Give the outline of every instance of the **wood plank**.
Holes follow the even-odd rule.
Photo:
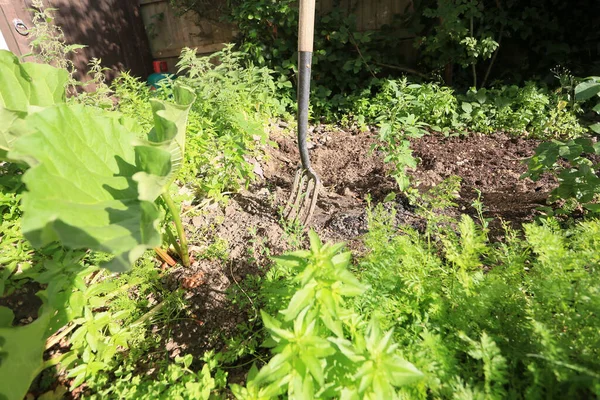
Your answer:
[[[378,29],[385,25],[390,24],[392,20],[392,0],[378,0],[377,10],[376,15],[375,29]]]
[[[203,53],[221,50],[223,43],[233,41],[234,29],[232,25],[205,18],[199,18],[195,13],[187,13],[182,16],[178,16],[167,1],[162,0],[158,1],[154,0],[149,3],[142,5],[142,14],[149,36],[152,53],[155,58],[166,58],[179,56],[180,51],[184,47],[204,49]]]

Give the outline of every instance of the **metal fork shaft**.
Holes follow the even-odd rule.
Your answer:
[[[304,217],[301,221],[304,225],[308,224],[314,212],[321,184],[320,178],[312,168],[307,146],[308,119],[309,109],[310,86],[314,36],[315,0],[300,0],[299,5],[298,60],[298,90],[297,101],[298,105],[297,124],[298,145],[301,161],[301,167],[297,170],[289,199],[284,214],[286,218],[293,218],[300,219],[304,210]],[[304,202],[301,201],[304,194]],[[299,208],[302,202],[302,210]],[[303,187],[306,182],[306,189]]]

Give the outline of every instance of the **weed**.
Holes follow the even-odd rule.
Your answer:
[[[114,105],[110,98],[111,92],[106,82],[105,71],[110,69],[101,66],[101,60],[94,58],[89,62],[88,81],[84,82],[76,80],[74,75],[78,72],[72,60],[72,55],[86,46],[79,44],[70,44],[66,42],[62,28],[54,23],[54,13],[59,9],[46,7],[43,0],[33,0],[32,4],[33,10],[32,25],[28,32],[32,39],[29,44],[32,51],[31,55],[40,63],[52,65],[60,69],[68,71],[69,75],[66,90],[72,96],[71,100],[91,106],[110,109]],[[88,90],[92,86],[94,90]]]
[[[229,254],[229,245],[226,239],[219,238],[215,238],[213,242],[206,248],[200,256],[202,258],[212,260],[216,260],[227,261]]]
[[[283,238],[287,245],[292,249],[299,249],[302,245],[304,237],[304,227],[297,218],[291,220],[284,217],[283,212],[283,208],[280,208],[279,213],[280,214],[279,223],[283,230]]]
[[[207,400],[212,398],[213,391],[224,389],[227,375],[219,366],[219,357],[208,354],[204,358],[205,363],[199,371],[195,372],[190,369],[194,361],[192,355],[179,356],[175,358],[174,362],[163,363],[156,373],[152,375],[145,375],[137,373],[135,364],[130,362],[116,368],[112,379],[105,375],[99,375],[90,380],[92,387],[102,389],[88,397],[90,400],[108,398],[133,399],[144,398],[190,398]]]
[[[255,366],[250,370],[246,387],[232,385],[232,390],[236,398],[270,398],[286,394],[289,398],[339,398],[344,395],[353,398],[395,398],[398,387],[418,381],[422,375],[414,366],[401,357],[392,338],[392,331],[382,332],[377,320],[365,321],[359,314],[346,307],[346,300],[364,292],[365,288],[347,269],[350,262],[350,253],[340,252],[343,245],[322,244],[313,230],[309,234],[311,245],[310,251],[300,251],[276,258],[278,264],[295,271],[292,282],[297,289],[285,309],[280,310],[278,319],[262,311],[262,320],[270,336],[265,344],[271,348],[274,355],[268,363],[259,370]]]
[[[78,83],[74,77],[76,70],[74,63],[70,59],[71,54],[87,46],[76,44],[66,44],[64,32],[60,26],[54,24],[54,13],[59,9],[46,7],[43,0],[35,0],[32,2],[33,10],[32,27],[28,30],[31,37],[30,46],[32,50],[32,54],[39,62],[52,65],[60,69],[68,71],[70,76],[69,83],[70,89],[74,91]]]
[[[267,245],[267,238],[259,235],[255,227],[249,227],[248,231],[250,238],[248,241],[249,245],[247,249],[248,254],[250,262],[255,263],[260,265],[265,260],[271,257],[271,251]]]

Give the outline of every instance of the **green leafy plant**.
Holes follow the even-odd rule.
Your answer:
[[[32,26],[28,29],[29,43],[32,53],[25,55],[32,57],[41,64],[53,65],[63,72],[67,71],[68,77],[66,90],[69,94],[69,100],[91,106],[108,109],[113,108],[110,89],[106,82],[105,72],[110,69],[101,66],[101,60],[93,57],[88,64],[87,78],[85,82],[76,79],[76,75],[81,75],[84,71],[78,71],[72,59],[73,55],[86,46],[79,44],[68,43],[62,28],[54,23],[55,14],[60,10],[46,6],[44,0],[34,0],[31,2]]]
[[[465,68],[471,68],[472,74],[472,87],[478,87],[477,63],[482,60],[490,59],[500,44],[493,39],[494,33],[489,30],[484,21],[484,7],[483,2],[475,0],[455,0],[449,1],[439,0],[434,8],[425,8],[424,15],[440,22],[433,28],[433,33],[421,38],[419,44],[423,52],[423,56],[438,68],[456,63]]]
[[[600,97],[600,77],[591,77],[586,80],[582,82],[575,87],[575,100],[580,102],[584,102],[593,98]],[[595,123],[591,125],[590,124],[589,129],[596,133],[600,133],[600,123]],[[600,101],[598,101],[593,107],[592,109],[596,114],[600,114]]]
[[[570,138],[582,135],[585,131],[578,119],[579,106],[569,106],[570,99],[560,91],[553,92],[532,82],[528,82],[522,87],[514,85],[489,88],[471,89],[464,94],[456,94],[450,89],[434,83],[412,84],[405,78],[398,80],[383,80],[374,98],[369,93],[354,100],[353,118],[370,123],[391,123],[392,119],[406,118],[415,119],[427,125],[430,130],[442,132],[447,135],[472,131],[482,133],[505,132],[515,135],[522,135],[537,138]]]
[[[560,199],[573,199],[582,204],[587,208],[594,211],[598,211],[598,207],[595,203],[596,196],[600,193],[600,179],[597,175],[599,164],[593,161],[589,155],[600,154],[600,146],[590,138],[580,138],[564,142],[555,140],[543,143],[536,149],[534,156],[528,160],[528,170],[523,176],[537,181],[543,173],[548,172],[552,173],[558,178],[559,186],[552,191],[550,199],[554,201]],[[569,164],[566,168],[561,162],[562,159]]]
[[[364,240],[368,251],[358,262],[357,268],[361,281],[373,287],[351,301],[352,307],[366,318],[378,318],[383,329],[394,329],[394,339],[400,344],[403,356],[424,373],[422,384],[402,387],[400,392],[407,398],[490,398],[581,397],[596,396],[598,392],[597,321],[592,316],[599,309],[596,280],[598,272],[592,265],[598,256],[597,239],[598,221],[593,220],[581,223],[569,230],[561,230],[557,221],[551,218],[540,224],[527,224],[524,228],[525,237],[507,227],[504,242],[491,243],[482,229],[469,217],[463,216],[456,233],[450,230],[439,231],[433,241],[409,228],[396,229],[392,215],[382,207],[376,207],[369,217],[369,232]]]
[[[422,375],[412,364],[404,360],[398,353],[398,347],[392,340],[393,331],[382,332],[377,321],[373,319],[367,323],[355,312],[346,306],[347,300],[364,292],[366,288],[347,270],[351,254],[341,251],[343,244],[322,244],[317,235],[310,230],[311,250],[299,251],[275,258],[280,267],[296,271],[293,279],[296,289],[286,308],[280,311],[278,319],[262,312],[263,323],[270,335],[266,345],[272,348],[273,358],[260,370],[253,368],[250,372],[246,388],[235,385],[231,388],[236,397],[241,399],[268,398],[286,394],[290,398],[397,398],[397,388],[418,381]]]
[[[136,374],[134,366],[129,364],[120,367],[115,371],[116,381],[109,382],[109,377],[104,377],[106,387],[89,397],[91,399],[100,399],[108,397],[117,397],[121,399],[132,399],[156,397],[161,398],[190,398],[206,400],[212,398],[214,389],[222,389],[226,375],[222,370],[217,368],[216,357],[208,358],[202,369],[196,372],[190,369],[194,358],[189,355],[175,357],[174,362],[159,370],[157,374],[151,376]]]
[[[528,170],[523,176],[537,181],[544,172],[554,173],[560,185],[552,191],[550,199],[554,201],[559,199],[574,200],[589,210],[595,212],[600,211],[600,207],[596,203],[597,197],[600,192],[600,180],[597,173],[600,166],[595,160],[593,156],[600,154],[600,147],[596,141],[586,136],[567,141],[554,140],[540,144],[528,162]],[[596,78],[590,78],[574,87],[574,100],[580,102],[585,102],[600,95],[600,80]],[[589,126],[589,130],[596,131],[600,125],[596,123]],[[600,103],[594,105],[593,109],[596,113],[600,112]]]
[[[183,159],[187,113],[194,100],[193,92],[183,87],[174,88],[175,104],[158,101],[152,102],[155,126],[146,140],[138,139],[139,126],[122,116],[82,105],[62,103],[64,96],[65,73],[48,66],[21,65],[12,53],[1,51],[0,60],[9,68],[1,68],[6,77],[0,89],[2,115],[12,115],[12,122],[3,136],[7,160],[21,162],[29,167],[21,177],[27,189],[22,196],[22,231],[34,247],[42,248],[56,242],[70,249],[91,249],[111,253],[115,257],[100,264],[115,270],[125,271],[147,249],[161,244],[158,222],[160,214],[154,200],[161,195],[169,203],[167,188],[174,179]],[[31,361],[21,367],[13,389],[1,393],[11,399],[23,394],[32,378],[40,370],[44,340],[62,326],[59,322],[69,296],[60,296],[60,292],[69,290],[74,282],[64,279],[52,279],[47,282],[49,293],[36,321],[27,326],[12,326],[12,311],[2,306],[2,357],[1,368],[9,370],[23,357]],[[180,238],[183,261],[187,255],[183,234]],[[28,339],[16,347],[13,342],[21,334]],[[59,265],[71,265],[69,261],[60,261]]]
[[[462,112],[460,119],[472,130],[487,133],[502,131],[517,135],[525,135],[536,138],[566,138],[579,136],[585,132],[580,125],[574,110],[568,107],[566,102],[559,95],[551,93],[532,82],[527,82],[523,88],[514,85],[488,89],[470,90],[465,95],[460,97]]]
[[[68,91],[75,94],[76,88],[79,84],[73,76],[76,72],[76,68],[70,56],[86,46],[78,44],[67,44],[62,28],[54,23],[54,14],[59,10],[55,8],[46,7],[43,0],[34,0],[31,5],[33,6],[32,13],[33,13],[32,26],[28,31],[32,39],[29,44],[32,50],[31,54],[41,63],[55,66],[59,69],[67,72],[69,77],[68,84]]]
[[[285,113],[286,103],[276,99],[277,84],[268,68],[259,68],[247,63],[242,54],[229,47],[208,57],[198,57],[193,49],[184,49],[179,64],[178,82],[192,88],[197,98],[191,107],[187,131],[185,161],[176,178],[197,189],[198,194],[219,200],[224,200],[227,192],[235,192],[255,179],[255,163],[263,157],[262,146],[268,143],[265,121]],[[112,86],[119,101],[118,110],[139,120],[141,125],[148,128],[152,126],[152,113],[146,104],[151,98],[166,100],[173,94],[173,82],[166,82],[158,91],[152,91],[142,82],[124,73]],[[216,58],[220,63],[213,63]]]
[[[5,122],[0,130],[0,157],[5,158],[17,137],[12,129],[14,124],[20,121],[29,113],[34,113],[41,107],[45,107],[66,101],[64,88],[68,79],[68,75],[66,71],[54,68],[48,65],[33,63],[20,63],[17,57],[8,51],[0,50],[0,76],[2,77],[0,85],[0,115]]]

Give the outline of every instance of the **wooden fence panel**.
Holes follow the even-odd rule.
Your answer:
[[[222,49],[225,43],[231,42],[236,34],[233,26],[216,20],[216,18],[199,18],[193,13],[188,13],[181,16],[177,16],[167,0],[140,0],[141,13],[149,40],[152,54],[155,59],[167,60],[170,70],[174,70],[173,66],[183,47],[196,48],[199,54],[208,54]]]
[[[170,70],[174,71],[174,65],[183,47],[197,48],[198,54],[207,54],[220,50],[224,44],[232,41],[236,35],[235,26],[218,21],[218,16],[206,17],[199,17],[191,12],[178,17],[167,0],[139,0],[142,18],[144,22],[150,43],[150,47],[154,58],[168,61]],[[329,13],[336,6],[346,13],[355,15],[358,31],[376,30],[393,21],[394,15],[405,12],[413,0],[317,0],[316,5],[318,15]],[[404,49],[410,53],[415,53],[410,44]],[[219,8],[219,2],[227,0],[215,0],[215,9]]]

